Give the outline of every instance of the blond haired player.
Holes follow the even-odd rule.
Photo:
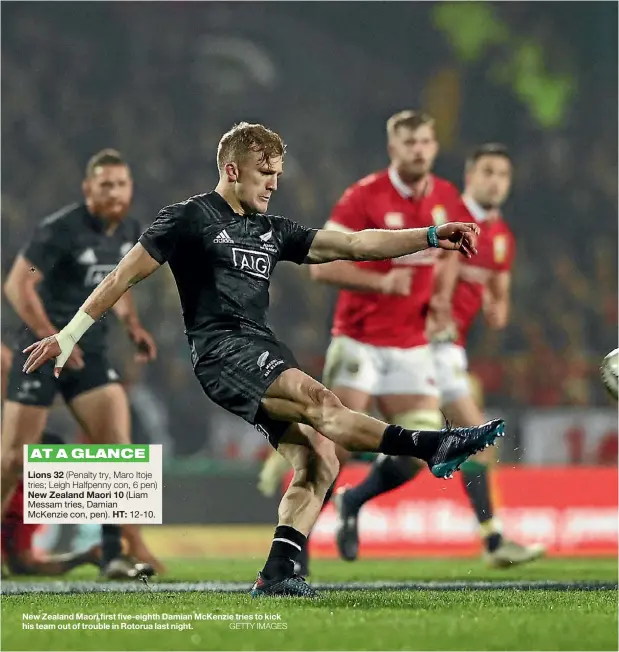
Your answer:
[[[72,321],[61,332],[29,346],[25,370],[29,373],[54,358],[57,375],[84,333],[135,284],[169,261],[178,288],[195,372],[207,396],[217,404],[254,425],[293,466],[293,479],[283,498],[269,556],[252,589],[252,596],[277,595],[316,596],[315,591],[294,572],[294,564],[318,515],[339,467],[334,446],[425,459],[436,477],[450,476],[468,457],[503,435],[504,421],[497,420],[476,428],[436,431],[415,431],[386,423],[346,408],[334,393],[300,370],[290,349],[277,340],[267,322],[270,276],[278,261],[318,264],[336,260],[371,260],[392,259],[430,248],[460,251],[464,256],[474,255],[478,226],[454,222],[436,227],[398,230],[370,229],[354,233],[306,228],[290,219],[266,213],[282,173],[285,148],[280,136],[262,125],[240,123],[222,137],[216,154],[220,177],[216,189],[164,208],[121,262],[89,296]]]
[[[426,320],[433,293],[438,294],[449,278],[457,258],[452,253],[428,250],[395,259],[366,262],[337,262],[311,268],[312,278],[340,288],[332,328],[332,340],[326,355],[323,381],[348,408],[369,413],[374,405],[387,420],[413,430],[441,429],[443,421],[439,408],[439,393],[433,356],[426,330]],[[432,117],[422,112],[405,110],[390,117],[386,125],[389,166],[360,180],[347,189],[334,208],[325,229],[348,234],[374,228],[394,230],[437,225],[449,220],[458,220],[463,212],[459,192],[452,183],[433,174],[432,169],[439,149]],[[259,487],[265,494],[274,493],[287,466],[275,453],[266,463],[260,475]],[[338,449],[340,463],[348,459],[346,452]],[[432,309],[441,307],[433,300]]]

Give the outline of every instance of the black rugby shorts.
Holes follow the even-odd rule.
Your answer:
[[[206,356],[199,356],[194,366],[195,373],[208,397],[219,406],[247,421],[266,437],[270,444],[277,450],[280,440],[291,423],[275,420],[268,416],[261,407],[261,401],[270,385],[287,369],[300,367],[291,351],[284,345],[274,339],[255,337],[239,336],[224,339]]]
[[[78,396],[86,392],[108,384],[120,382],[120,377],[116,370],[110,365],[104,353],[92,353],[84,352],[84,359],[85,367],[80,370],[71,369],[65,366],[57,380],[53,375],[54,361],[50,361],[31,374],[26,374],[21,370],[28,356],[20,352],[14,351],[12,364],[8,380],[7,399],[21,404],[42,407],[48,407],[52,405],[59,390],[67,404]]]

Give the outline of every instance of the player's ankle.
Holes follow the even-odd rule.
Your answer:
[[[263,577],[267,580],[283,579],[290,577],[294,574],[294,563],[291,559],[280,557],[268,559],[262,571]]]
[[[307,542],[307,537],[293,527],[284,525],[280,525],[276,527],[272,544],[267,561],[262,572],[265,579],[282,579],[287,577],[291,577],[294,573],[294,564],[298,559],[303,548]]]
[[[384,432],[378,451],[387,455],[402,455],[416,457],[425,461],[429,461],[436,451],[439,441],[439,433],[431,431],[414,431],[406,429],[396,425],[388,425]]]

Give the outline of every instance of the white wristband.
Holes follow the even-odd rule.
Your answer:
[[[69,357],[75,345],[83,335],[96,321],[84,311],[80,310],[66,326],[55,336],[61,349],[61,353],[56,359],[56,367],[63,367],[65,362]]]

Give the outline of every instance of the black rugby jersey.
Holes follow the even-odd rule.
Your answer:
[[[106,221],[91,214],[84,204],[73,204],[42,220],[38,226],[32,238],[21,252],[24,257],[43,274],[43,279],[37,289],[50,320],[59,330],[67,325],[93,290],[116,266],[128,251],[136,244],[142,229],[136,219],[125,217],[110,236],[105,233]],[[107,319],[99,319],[91,326],[80,340],[79,346],[85,351],[99,351],[105,348],[105,335],[107,331]],[[27,329],[18,337],[21,343],[29,344],[37,338]]]
[[[230,336],[241,335],[275,338],[267,322],[270,277],[276,264],[280,261],[304,262],[316,232],[284,217],[262,214],[240,215],[235,213],[227,202],[217,193],[213,191],[164,208],[150,227],[142,235],[138,241],[159,264],[169,263],[179,291],[186,331],[193,353],[194,364],[222,341]]]

